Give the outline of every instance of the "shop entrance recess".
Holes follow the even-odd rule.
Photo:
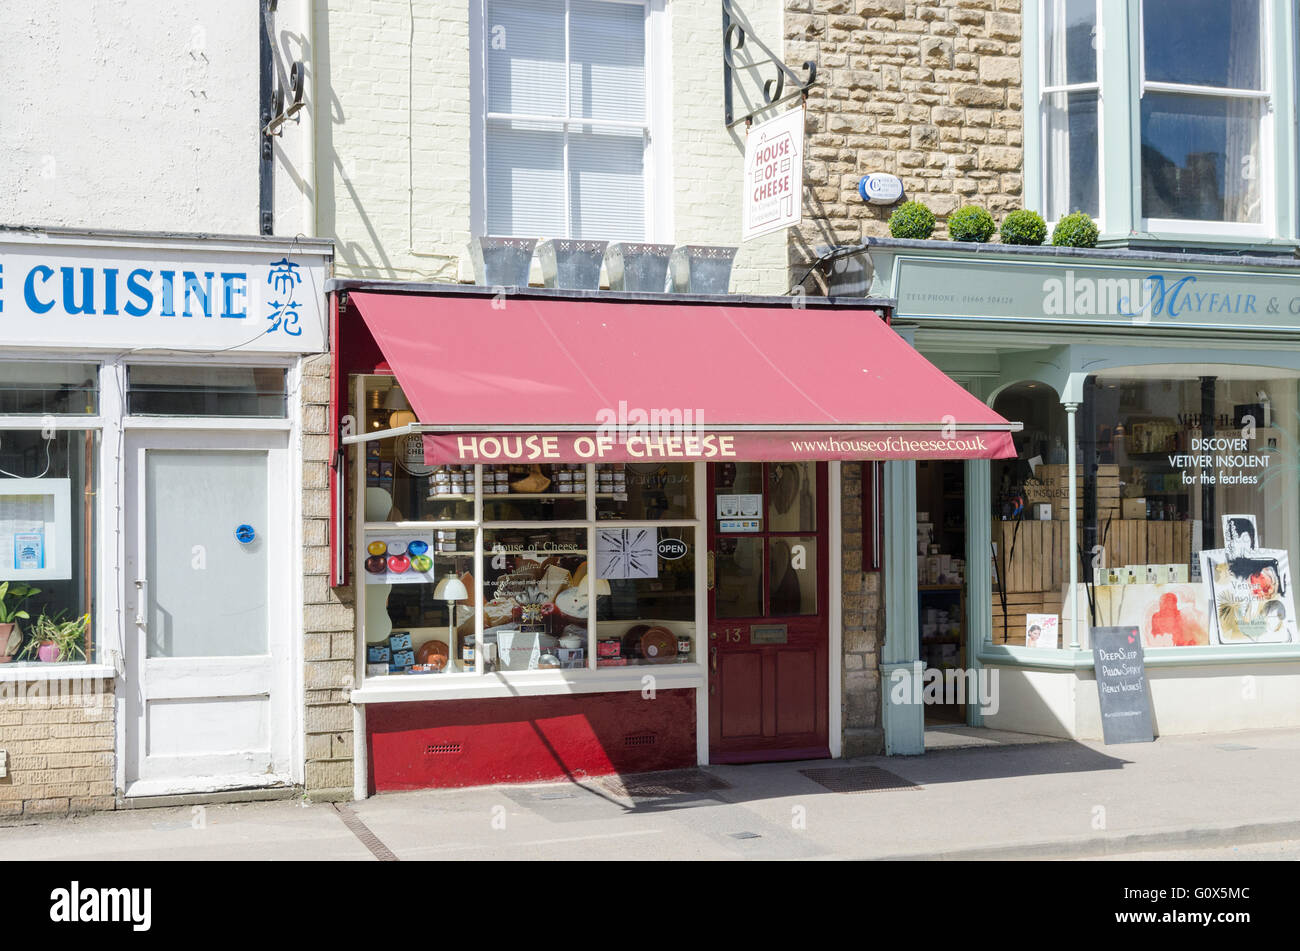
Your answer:
[[[826,463],[721,463],[709,465],[708,490],[709,510],[708,639],[710,763],[736,763],[828,757],[828,677],[829,605],[827,573],[837,567],[828,564],[827,464]]]
[[[287,510],[287,435],[283,433],[128,432],[126,451],[125,571],[122,575],[127,666],[126,795],[149,796],[286,784],[291,781],[292,716],[290,654],[293,515]]]

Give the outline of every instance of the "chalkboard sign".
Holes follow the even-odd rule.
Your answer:
[[[1103,627],[1092,629],[1091,634],[1103,732],[1104,744],[1115,744],[1154,741],[1140,632],[1137,627]]]

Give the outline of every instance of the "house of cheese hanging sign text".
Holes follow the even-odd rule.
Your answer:
[[[804,110],[799,108],[750,129],[746,142],[742,239],[747,240],[801,223],[802,168],[804,133]]]

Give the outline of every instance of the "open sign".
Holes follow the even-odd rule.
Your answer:
[[[675,538],[663,538],[658,541],[657,548],[657,552],[659,557],[666,560],[677,560],[685,556],[688,550],[688,546],[683,540]]]

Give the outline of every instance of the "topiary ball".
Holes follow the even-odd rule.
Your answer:
[[[1043,244],[1047,234],[1046,223],[1040,215],[1030,210],[1019,210],[1010,213],[1005,217],[1000,230],[1002,244],[1036,246]]]
[[[903,239],[918,239],[923,240],[929,238],[933,232],[936,224],[936,218],[932,211],[921,202],[909,201],[900,205],[892,214],[888,220],[888,227],[892,237]]]
[[[1087,213],[1080,211],[1063,216],[1057,224],[1052,234],[1052,244],[1056,246],[1085,248],[1095,248],[1100,235],[1097,226]]]
[[[993,218],[985,209],[975,205],[967,205],[956,210],[948,218],[947,225],[950,239],[956,241],[985,243],[991,238],[996,228]]]

